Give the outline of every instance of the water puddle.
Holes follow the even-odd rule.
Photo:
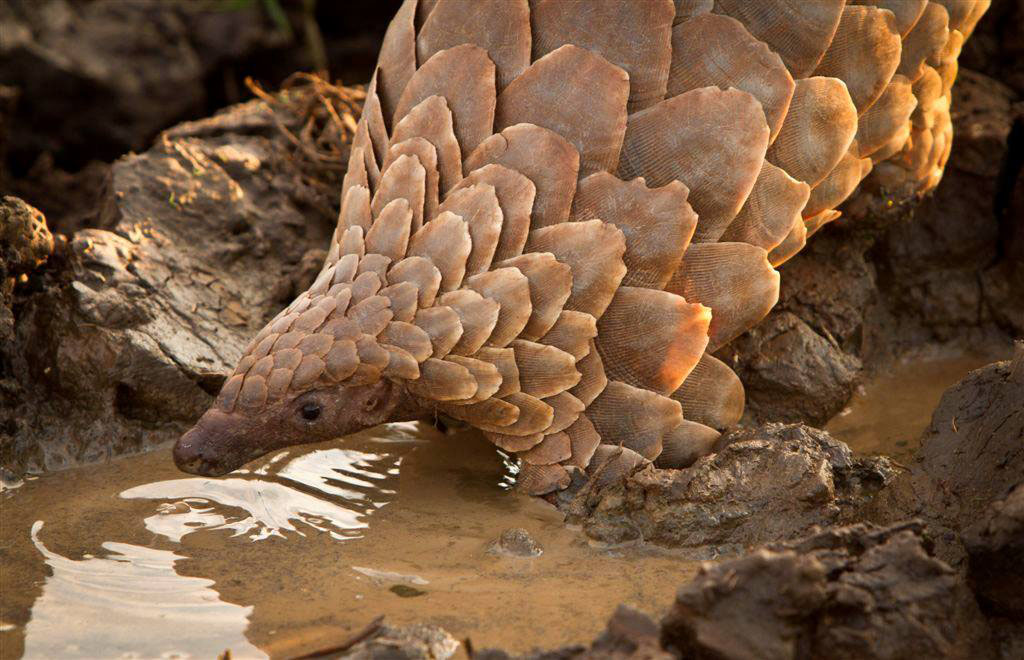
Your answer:
[[[215,657],[228,647],[236,657],[254,658],[267,656],[247,641],[244,634],[252,608],[224,602],[211,587],[213,580],[181,576],[174,571],[175,562],[185,558],[168,551],[115,542],[104,543],[105,557],[84,556],[81,560],[73,560],[50,551],[38,536],[44,525],[40,520],[32,528],[32,541],[51,571],[33,608],[32,617],[25,629],[25,658],[72,658],[133,657],[143,648],[151,657],[168,658],[193,656]],[[189,630],[186,643],[181,633]]]
[[[625,602],[659,618],[673,599],[675,589],[695,572],[697,564],[656,548],[634,547],[612,549],[592,547],[546,503],[507,490],[515,468],[485,440],[471,431],[445,435],[428,426],[402,423],[337,441],[282,451],[219,480],[184,476],[174,468],[168,449],[14,483],[6,479],[0,494],[0,658],[212,658],[230,648],[233,658],[290,657],[333,647],[383,613],[392,624],[434,623],[481,649],[496,645],[515,652],[588,642],[599,632],[616,605]],[[935,355],[914,357],[882,370],[859,390],[847,409],[826,427],[860,454],[883,453],[908,461],[943,391],[971,370],[991,361],[992,356]],[[544,549],[537,557],[515,557],[493,552],[492,545],[503,530],[524,527]]]
[[[909,462],[920,445],[920,436],[930,423],[931,416],[945,390],[964,378],[970,372],[994,361],[1008,359],[1010,355],[1008,348],[1006,354],[972,354],[933,352],[910,356],[879,369],[860,386],[845,409],[829,421],[825,427],[834,437],[845,442],[858,454],[867,455],[885,454],[901,462]]]
[[[0,540],[0,654],[1,658],[106,657],[159,658],[214,657],[230,647],[233,658],[287,657],[332,647],[383,613],[392,624],[434,623],[481,648],[494,645],[517,651],[591,641],[620,601],[659,617],[672,601],[676,587],[696,571],[696,564],[653,548],[600,549],[589,546],[581,534],[565,527],[559,514],[545,502],[507,491],[511,467],[491,445],[471,431],[448,435],[420,425],[393,425],[344,440],[285,451],[222,479],[191,478],[176,471],[167,449],[34,479],[0,493],[3,513]],[[508,527],[524,527],[544,548],[537,558],[506,557],[487,552],[492,542]]]

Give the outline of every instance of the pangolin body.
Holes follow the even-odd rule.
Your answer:
[[[352,146],[337,229],[319,278],[254,338],[211,408],[175,448],[177,464],[188,471],[219,475],[277,447],[339,436],[375,424],[444,414],[480,429],[497,446],[521,458],[520,488],[541,495],[567,486],[573,469],[610,481],[648,460],[667,467],[687,465],[709,450],[719,431],[740,419],[745,394],[737,376],[711,353],[754,325],[778,301],[778,265],[800,250],[809,235],[840,214],[835,209],[873,168],[884,183],[913,183],[922,192],[937,184],[951,147],[950,96],[960,48],[989,4],[988,0],[593,0],[406,0],[388,29]]]

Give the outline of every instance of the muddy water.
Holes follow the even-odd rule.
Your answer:
[[[382,613],[394,624],[423,622],[439,624],[460,639],[470,637],[477,648],[495,645],[518,651],[592,640],[620,601],[659,617],[672,600],[675,588],[693,574],[697,565],[656,549],[591,547],[546,503],[507,491],[511,469],[487,442],[472,432],[446,436],[426,426],[395,425],[385,430],[278,454],[222,479],[191,478],[175,471],[167,449],[35,479],[0,494],[3,527],[0,536],[0,654],[3,658],[214,657],[228,647],[235,658],[292,656],[333,646]],[[545,550],[534,559],[489,554],[488,544],[508,527],[525,527]]]
[[[859,387],[845,409],[829,421],[825,428],[835,437],[845,442],[857,453],[864,455],[884,454],[902,462],[908,462],[919,447],[920,436],[929,425],[932,413],[939,402],[944,391],[962,379],[971,371],[994,361],[1009,359],[1010,351],[1008,346],[1004,353],[989,351],[967,354],[957,352],[933,351],[907,356],[901,360],[881,367]]]
[[[590,641],[621,601],[659,617],[671,601],[675,588],[691,576],[697,565],[655,548],[593,548],[546,503],[508,491],[513,469],[483,438],[468,432],[448,436],[421,425],[394,425],[341,441],[283,451],[220,480],[188,477],[175,470],[167,449],[27,481],[0,494],[0,654],[1,658],[214,657],[229,647],[234,658],[289,657],[332,647],[382,613],[394,624],[432,622],[479,647],[498,646],[515,651]],[[905,461],[911,456],[942,392],[971,370],[1003,356],[917,355],[879,370],[826,428],[861,454],[885,453]],[[525,527],[545,549],[536,559],[489,554],[489,543],[510,527]]]

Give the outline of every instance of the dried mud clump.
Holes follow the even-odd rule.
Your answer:
[[[966,557],[959,533],[995,513],[985,513],[994,502],[1006,498],[1008,493],[1024,481],[1024,350],[1019,346],[1013,360],[994,363],[973,372],[944,394],[922,439],[922,446],[908,473],[903,474],[870,505],[870,515],[873,520],[890,521],[918,515],[928,522],[936,538],[938,556],[959,568]],[[980,529],[972,537],[980,543]]]
[[[1024,563],[1024,482],[1014,488],[1006,497],[992,503],[977,522],[964,531],[964,541],[969,557],[969,578],[980,599],[994,611],[1024,623],[1024,573],[1020,570]]]
[[[738,559],[704,567],[694,580],[679,590],[675,604],[661,626],[664,646],[685,657],[734,658],[828,658],[993,657],[988,628],[969,590],[950,567],[931,555],[919,524],[910,523],[884,528],[861,525],[827,530],[797,542],[774,545]]]
[[[714,446],[712,454],[681,470],[669,470],[648,466],[629,476],[623,483],[592,490],[583,484],[560,501],[571,522],[581,524],[587,536],[607,544],[642,540],[704,556],[738,553],[747,547],[806,534],[814,525],[828,525],[854,519],[873,495],[894,477],[895,470],[887,459],[854,458],[849,448],[825,432],[802,425],[775,424],[752,429],[738,429],[724,434]]]

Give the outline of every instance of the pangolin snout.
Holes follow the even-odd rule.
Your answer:
[[[178,468],[185,472],[203,476],[220,476],[228,473],[239,467],[252,457],[244,453],[244,448],[239,441],[236,425],[229,415],[215,411],[208,411],[196,424],[177,441],[173,450],[174,460]]]

